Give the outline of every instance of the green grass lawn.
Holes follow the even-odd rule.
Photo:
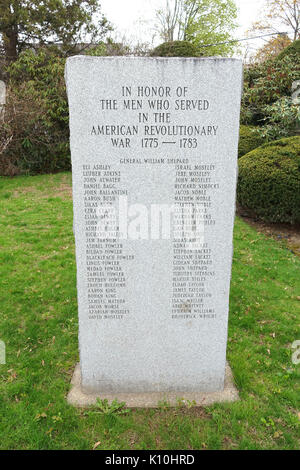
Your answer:
[[[240,395],[241,401],[231,404],[219,404],[203,408],[178,406],[174,409],[162,406],[158,409],[144,410],[132,410],[124,414],[110,412],[104,413],[96,406],[90,410],[79,410],[67,404],[66,397],[75,364],[78,360],[76,281],[72,225],[71,174],[65,173],[47,176],[0,178],[0,258],[0,339],[6,343],[7,365],[0,365],[0,449],[92,449],[97,442],[97,449],[294,449],[300,448],[299,419],[300,406],[299,367],[292,364],[291,344],[300,337],[299,327],[300,311],[300,259],[293,255],[284,244],[265,237],[237,218],[235,227],[229,329],[228,357]]]

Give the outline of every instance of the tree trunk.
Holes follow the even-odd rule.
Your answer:
[[[6,61],[8,64],[16,60],[18,54],[17,50],[18,40],[18,35],[17,30],[14,26],[10,29],[6,31],[3,35],[4,48]]]

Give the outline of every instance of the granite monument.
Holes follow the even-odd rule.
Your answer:
[[[232,257],[240,106],[242,82],[242,62],[236,59],[212,58],[149,58],[76,56],[67,59],[66,80],[70,113],[70,136],[73,182],[74,224],[76,248],[79,326],[80,367],[75,370],[74,380],[81,389],[70,393],[69,400],[74,403],[92,403],[96,396],[124,399],[133,406],[150,406],[162,398],[173,400],[180,396],[208,403],[214,399],[235,399],[237,393],[232,389],[222,398],[226,373],[226,352],[229,296]]]

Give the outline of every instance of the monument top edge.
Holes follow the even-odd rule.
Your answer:
[[[242,63],[242,59],[236,58],[231,58],[218,56],[204,57],[145,57],[137,56],[139,57],[131,56],[100,56],[80,55],[76,55],[67,58],[67,62],[75,61],[79,60],[86,61],[93,60],[97,61],[102,60],[107,61],[111,60],[118,61],[131,61],[129,60],[136,61],[191,61],[189,62],[197,61],[195,62],[202,61],[222,61]]]

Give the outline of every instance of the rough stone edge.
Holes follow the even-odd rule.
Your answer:
[[[167,392],[133,393],[118,393],[112,394],[108,393],[102,394],[86,394],[81,389],[81,379],[80,364],[76,365],[71,382],[71,388],[67,396],[68,403],[77,407],[87,407],[96,404],[96,398],[107,399],[110,404],[115,398],[119,402],[125,402],[127,407],[132,408],[157,408],[160,402],[168,403],[171,406],[176,406],[178,403],[178,399],[192,402],[195,401],[197,406],[207,406],[215,403],[232,402],[239,400],[238,390],[235,386],[231,369],[228,363],[226,363],[224,391],[206,393],[200,392],[185,393]]]

